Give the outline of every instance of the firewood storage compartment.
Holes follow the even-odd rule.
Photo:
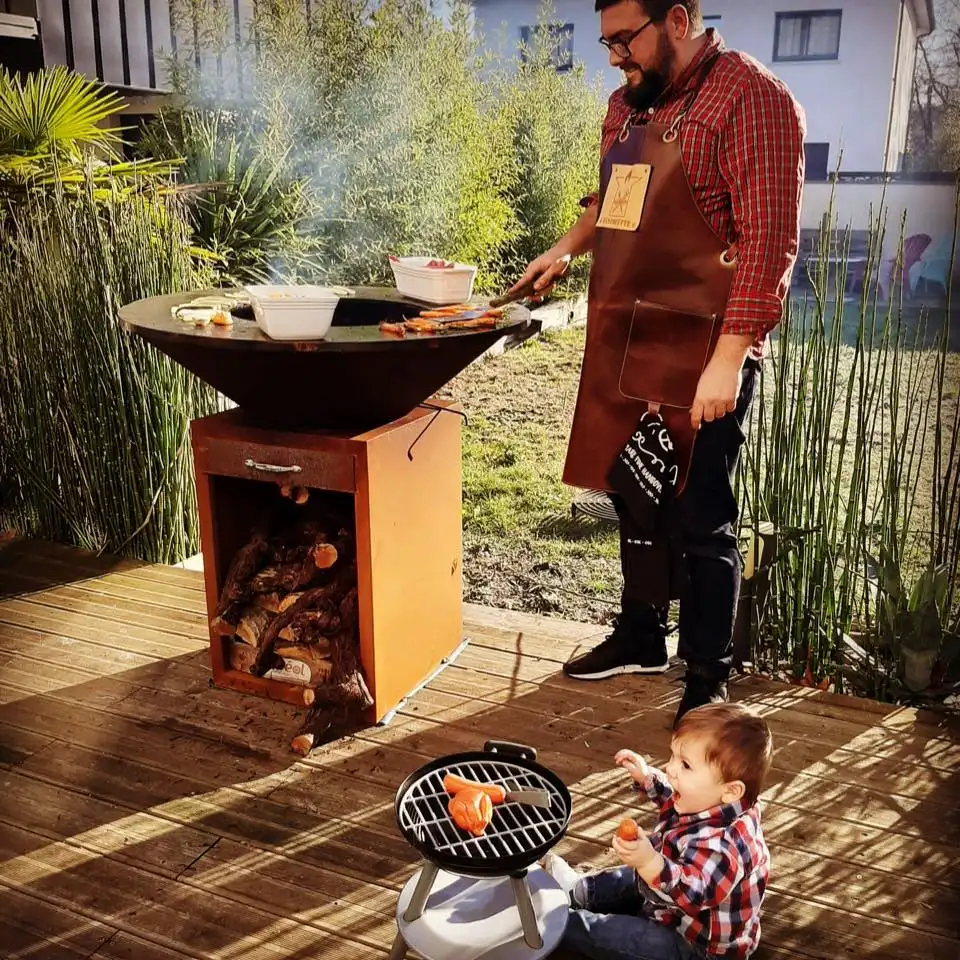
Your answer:
[[[461,533],[460,418],[451,412],[438,415],[422,408],[397,421],[363,433],[287,433],[246,426],[237,410],[194,421],[192,428],[207,606],[213,621],[231,561],[250,538],[254,520],[280,498],[281,484],[308,491],[307,503],[290,509],[310,515],[311,504],[335,505],[352,518],[356,566],[360,662],[374,702],[373,714],[379,721],[459,644],[461,632]],[[302,705],[304,685],[270,676],[261,677],[231,667],[231,637],[219,635],[211,624],[211,655],[214,680],[218,685]]]
[[[381,721],[460,645],[462,628],[461,413],[455,404],[436,400],[436,392],[473,360],[506,335],[528,335],[534,328],[528,311],[518,306],[492,329],[469,329],[393,338],[379,327],[418,313],[423,305],[382,288],[360,288],[340,302],[324,340],[272,341],[240,310],[232,325],[196,325],[174,318],[170,310],[206,291],[150,298],[121,308],[121,323],[231,399],[238,406],[191,423],[213,680],[219,686],[319,710],[324,701],[362,703],[366,720]],[[316,723],[302,748],[309,749],[322,725]]]

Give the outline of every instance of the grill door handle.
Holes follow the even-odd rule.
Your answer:
[[[483,752],[499,753],[516,756],[529,761],[535,762],[537,758],[537,752],[535,748],[529,746],[507,741],[493,740],[489,740],[484,745]]]
[[[302,467],[296,464],[287,466],[278,465],[258,462],[251,459],[246,459],[243,464],[248,468],[260,472],[281,474],[290,473],[298,473],[302,472]]]

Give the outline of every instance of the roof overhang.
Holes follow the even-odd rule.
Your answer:
[[[0,13],[0,36],[31,40],[36,39],[39,33],[37,20],[33,17],[29,17],[4,13]]]

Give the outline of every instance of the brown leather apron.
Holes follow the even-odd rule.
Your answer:
[[[717,58],[716,54],[704,65],[677,118],[668,125],[629,118],[601,163],[599,203],[602,212],[614,165],[648,164],[651,169],[639,228],[630,231],[597,226],[588,294],[587,336],[575,414],[563,474],[564,483],[574,486],[612,491],[606,474],[651,402],[659,405],[676,449],[678,495],[686,483],[695,437],[689,416],[701,374],[715,346],[735,269],[735,249],[716,235],[702,215],[693,196],[681,161],[680,138],[683,121]]]

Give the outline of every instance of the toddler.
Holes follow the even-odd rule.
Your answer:
[[[633,751],[618,751],[614,762],[629,772],[637,789],[645,792],[658,809],[658,823],[648,835],[640,829],[636,840],[613,839],[613,847],[625,866],[592,874],[580,874],[555,855],[547,855],[544,866],[571,896],[571,911],[563,946],[595,960],[687,960],[692,957],[744,960],[756,950],[760,935],[760,910],[768,878],[770,858],[762,833],[758,797],[772,760],[772,737],[767,723],[739,704],[717,703],[693,709],[682,717],[673,734],[670,759],[663,772],[651,767]]]

